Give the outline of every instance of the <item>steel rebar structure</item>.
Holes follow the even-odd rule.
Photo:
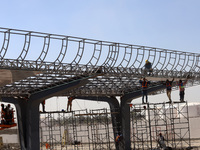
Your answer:
[[[0,27],[0,42],[1,46],[0,51],[0,94],[3,101],[15,104],[17,111],[21,150],[34,150],[39,149],[39,104],[45,99],[55,96],[73,96],[82,99],[105,101],[109,103],[111,110],[120,109],[119,114],[112,115],[112,118],[116,118],[120,124],[116,123],[115,119],[111,119],[115,129],[114,138],[119,130],[123,133],[123,141],[124,145],[117,148],[122,149],[130,149],[130,111],[127,104],[137,97],[141,96],[140,85],[138,81],[141,77],[145,77],[152,82],[148,90],[155,93],[165,88],[161,82],[170,78],[181,79],[185,80],[186,76],[190,78],[189,85],[196,85],[200,83],[200,54],[152,47],[113,42],[90,39],[63,35],[44,33],[32,31],[4,28]],[[146,59],[152,64],[152,71],[150,75],[144,67]],[[120,95],[120,104],[116,97]]]
[[[131,112],[131,118],[132,128],[131,126],[132,134],[132,142],[134,149],[155,149],[160,147],[157,141],[160,133],[164,136],[166,145],[173,148],[178,149],[183,149],[189,147],[191,147],[190,136],[189,120],[188,111],[188,107],[187,102],[183,103],[176,103],[172,104],[168,103],[160,103],[141,105],[142,104],[136,105],[134,105]]]
[[[198,81],[200,77],[200,54],[170,50],[158,48],[143,46],[112,42],[95,40],[83,38],[61,35],[37,32],[4,28],[0,28],[2,45],[0,53],[0,61],[1,71],[5,74],[9,74],[10,71],[12,75],[12,80],[7,77],[2,85],[0,89],[0,95],[13,96],[28,95],[46,89],[66,80],[75,80],[71,78],[87,74],[91,75],[96,71],[100,71],[105,75],[90,79],[90,82],[84,86],[80,87],[75,90],[63,93],[62,95],[70,94],[72,93],[78,95],[114,95],[114,96],[123,94],[137,89],[136,81],[143,75],[143,68],[146,58],[152,63],[153,69],[153,74],[154,78],[184,77],[189,74]],[[22,42],[24,37],[24,43],[21,43],[22,49],[23,50],[19,51],[11,46],[11,50],[8,45],[12,43],[20,45],[18,42]],[[40,47],[33,47],[31,44],[31,40],[35,44],[41,44],[41,51],[37,51]],[[11,56],[6,57],[10,50],[15,53],[14,58],[10,59]],[[27,76],[22,76],[23,71],[32,71],[32,74],[28,74]],[[17,70],[21,71],[21,77],[16,77]],[[50,52],[52,41],[53,52]],[[34,51],[38,54],[39,56],[33,54]],[[31,48],[34,48],[33,53]],[[41,42],[43,41],[43,47]],[[18,41],[13,42],[12,40]]]

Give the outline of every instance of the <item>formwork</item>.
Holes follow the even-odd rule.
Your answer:
[[[191,148],[189,123],[188,108],[187,102],[180,103],[178,102],[176,103],[157,103],[137,104],[133,104],[131,110],[131,138],[132,148],[135,149],[155,149],[159,148],[159,145],[157,141],[158,140],[158,136],[161,132],[164,137],[166,146],[175,149],[181,149],[189,147]]]
[[[45,149],[55,150],[53,149],[60,150],[90,150],[96,149],[94,150],[111,149],[115,149],[112,121],[111,120],[111,112],[107,109],[99,109],[97,110],[80,110],[69,112],[52,112],[40,113],[40,143],[41,150],[47,150]]]

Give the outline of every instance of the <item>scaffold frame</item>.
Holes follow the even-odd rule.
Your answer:
[[[95,149],[96,150],[108,149],[113,150],[115,149],[115,141],[112,123],[111,118],[111,112],[107,109],[99,109],[95,110],[80,110],[69,112],[40,112],[40,146],[41,150],[45,150],[46,147],[49,146],[49,149],[52,150],[56,148],[63,150],[82,150],[86,149],[91,150]]]
[[[161,134],[164,135],[166,144],[169,148],[170,147],[177,149],[181,149],[184,148],[191,147],[189,122],[188,107],[187,102],[176,102],[174,103],[157,103],[137,104],[133,104],[133,106],[131,109],[131,137],[132,145],[133,149],[155,149],[159,147],[157,140],[158,138],[159,133],[163,133]]]

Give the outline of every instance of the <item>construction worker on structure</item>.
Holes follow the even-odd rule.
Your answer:
[[[159,147],[165,149],[166,147],[165,140],[163,136],[162,137],[162,133],[159,133],[159,136],[157,141],[159,145]]]
[[[142,102],[144,105],[144,98],[146,95],[146,104],[148,101],[148,95],[147,90],[150,83],[151,82],[146,79],[144,77],[142,81],[142,77],[139,81],[140,85],[141,83],[142,89],[142,95],[143,93],[142,98]]]
[[[4,105],[5,104],[1,104],[1,124],[5,124],[6,122],[5,118],[6,112]]]
[[[12,112],[14,112],[13,108],[10,107],[10,104],[8,104],[5,109],[5,116],[6,124],[8,124],[9,125],[14,123],[14,113]]]
[[[180,102],[184,102],[185,88],[186,83],[187,85],[188,77],[185,81],[184,83],[182,80],[179,80],[179,82],[177,82],[177,84],[179,87],[179,88],[180,94],[179,92],[180,98]]]
[[[69,108],[71,113],[72,109],[72,101],[76,98],[72,96],[71,96],[69,97],[68,98],[67,111],[67,113]]]
[[[150,62],[147,60],[145,60],[145,67],[144,65],[145,69],[145,73],[146,75],[148,71],[149,75],[153,72],[151,71],[153,71],[151,62]]]
[[[45,143],[46,149],[50,149],[50,147],[49,143]]]
[[[116,143],[119,143],[122,139],[122,137],[123,139],[122,134],[117,134],[116,139],[115,138]]]
[[[170,104],[172,102],[171,98],[172,84],[174,80],[174,79],[173,77],[172,81],[169,81],[167,78],[166,83],[166,92],[169,99]]]
[[[41,104],[42,104],[42,106],[43,112],[47,112],[45,110],[45,100],[43,100]]]

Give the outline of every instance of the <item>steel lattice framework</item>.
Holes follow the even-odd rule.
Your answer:
[[[30,94],[50,88],[66,82],[71,82],[88,78],[90,82],[87,84],[71,91],[66,92],[60,95],[94,95],[119,96],[139,88],[138,81],[141,76],[147,76],[144,73],[144,68],[145,60],[147,59],[152,63],[153,73],[148,77],[153,81],[154,85],[165,79],[174,77],[179,78],[184,78],[188,75],[190,75],[193,84],[199,84],[200,74],[200,54],[152,47],[120,43],[96,40],[84,38],[38,32],[4,28],[0,28],[0,43],[2,43],[0,50],[0,70],[2,74],[1,80],[0,95],[5,96],[20,96]],[[6,74],[11,74],[11,79],[5,79]],[[21,50],[18,51],[19,48],[21,44]],[[37,46],[41,43],[41,47]]]

